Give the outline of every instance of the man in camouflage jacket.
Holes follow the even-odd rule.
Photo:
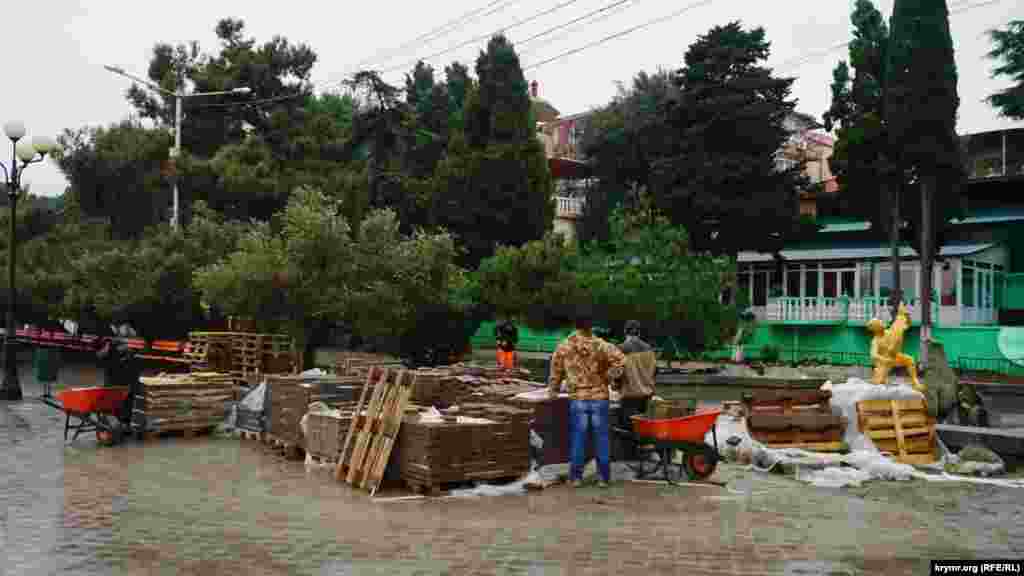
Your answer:
[[[570,402],[570,420],[571,456],[570,479],[576,487],[580,485],[583,471],[586,437],[588,429],[593,430],[595,438],[595,451],[602,488],[610,481],[609,432],[609,390],[612,380],[618,380],[624,373],[626,359],[624,354],[615,346],[592,334],[592,314],[586,306],[577,311],[576,331],[558,346],[551,360],[551,370],[548,384],[550,397],[557,397],[563,379],[566,380]]]

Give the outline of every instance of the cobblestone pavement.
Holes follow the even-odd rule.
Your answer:
[[[1024,520],[1019,491],[983,486],[878,483],[854,490],[814,489],[779,476],[766,476],[727,466],[720,473],[728,488],[616,482],[610,489],[558,487],[525,495],[464,499],[376,501],[332,481],[326,474],[274,456],[255,443],[229,438],[170,439],[98,449],[91,438],[65,447],[62,437],[63,415],[33,399],[0,406],[0,503],[0,575],[213,574],[407,575],[416,574],[746,574],[752,575],[927,574],[928,558],[1017,557],[1024,555]],[[27,396],[38,396],[40,390],[29,382]]]

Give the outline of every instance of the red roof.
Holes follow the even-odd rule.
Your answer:
[[[586,178],[591,175],[591,167],[586,163],[569,158],[551,157],[548,158],[549,168],[553,178],[558,179],[575,179]]]

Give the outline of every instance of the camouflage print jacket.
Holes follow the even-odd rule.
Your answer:
[[[548,385],[551,396],[557,395],[563,378],[567,381],[569,397],[575,400],[608,400],[610,379],[618,379],[623,375],[626,359],[625,355],[615,346],[596,336],[583,334],[577,331],[560,344],[551,358],[551,370]]]

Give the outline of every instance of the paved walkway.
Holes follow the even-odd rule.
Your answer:
[[[730,487],[698,486],[667,487],[653,484],[616,482],[610,489],[559,487],[523,495],[466,499],[375,501],[297,463],[281,460],[254,443],[231,438],[158,441],[99,449],[88,439],[66,447],[61,437],[64,416],[36,401],[0,405],[0,549],[5,550],[0,574],[24,576],[59,574],[325,574],[393,575],[430,574],[743,574],[754,575],[833,574],[926,574],[928,558],[1017,557],[1024,555],[1023,517],[1020,491],[984,486],[877,483],[860,489],[818,490],[785,478],[725,466],[719,475]],[[26,393],[37,396],[39,388],[29,383]]]

